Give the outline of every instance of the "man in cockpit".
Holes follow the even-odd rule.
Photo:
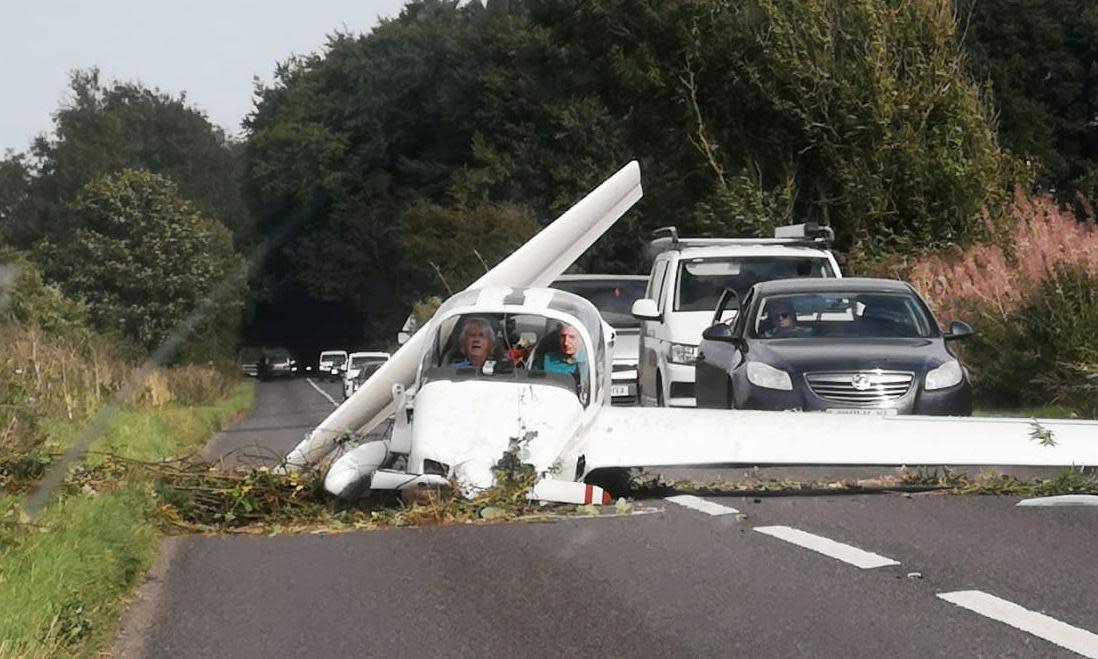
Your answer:
[[[481,368],[486,360],[493,354],[495,342],[495,334],[490,322],[482,318],[471,318],[464,323],[459,338],[459,343],[462,353],[463,359],[454,362],[450,365],[461,368]]]
[[[587,388],[586,357],[580,336],[576,329],[567,323],[561,323],[557,330],[559,345],[559,350],[547,353],[544,357],[543,367],[546,372],[570,375],[575,379],[577,387],[577,393],[584,394]]]

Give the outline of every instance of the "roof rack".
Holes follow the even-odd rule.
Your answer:
[[[770,245],[807,246],[828,249],[834,240],[834,232],[831,227],[818,225],[814,222],[775,227],[773,238],[680,238],[676,226],[659,227],[651,233],[650,251],[653,255],[672,250],[680,250],[684,248],[729,245]]]

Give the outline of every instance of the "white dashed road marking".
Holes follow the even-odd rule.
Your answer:
[[[1019,502],[1016,506],[1029,507],[1051,507],[1074,506],[1098,506],[1098,495],[1094,495],[1077,494],[1075,495],[1067,495],[1043,497],[1025,499]]]
[[[339,408],[339,404],[326,392],[321,388],[310,378],[306,378],[306,380],[310,385],[330,402],[335,408]]]
[[[1016,604],[981,591],[957,591],[949,593],[940,593],[937,597],[961,607],[1006,624],[1089,658],[1098,659],[1098,635],[1072,626],[1040,613],[1026,609]]]
[[[720,505],[692,495],[676,495],[665,499],[670,502],[714,516],[739,513],[737,509]]]
[[[867,569],[900,564],[898,561],[817,535],[798,530],[787,526],[769,526],[765,527],[755,527],[754,530],[759,532],[820,553],[863,569]]]

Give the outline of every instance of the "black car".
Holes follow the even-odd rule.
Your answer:
[[[696,362],[697,406],[741,409],[867,412],[939,415],[971,415],[972,396],[967,371],[946,343],[973,334],[970,326],[955,320],[946,334],[941,331],[924,301],[907,282],[865,278],[774,280],[757,284],[747,292],[733,321],[714,324],[704,331]],[[715,320],[737,302],[734,292],[727,292],[716,309]]]
[[[263,379],[269,379],[282,377],[287,378],[292,377],[297,374],[297,366],[289,351],[284,348],[269,348],[263,350],[258,366],[258,378]]]

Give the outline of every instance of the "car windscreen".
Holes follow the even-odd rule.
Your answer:
[[[721,295],[726,288],[734,289],[742,300],[750,287],[760,282],[774,280],[798,278],[825,278],[834,276],[829,261],[823,257],[760,256],[752,257],[697,258],[680,262],[675,311],[713,311]]]
[[[644,297],[647,284],[646,279],[602,279],[600,280],[569,280],[553,282],[552,287],[578,295],[585,298],[594,304],[605,321],[616,329],[639,328],[639,321],[631,315],[632,306],[635,301]]]
[[[341,366],[347,359],[345,355],[337,353],[322,353],[320,361],[335,366]]]
[[[760,303],[752,328],[755,337],[765,339],[776,338],[926,338],[938,335],[936,326],[926,312],[924,307],[914,295],[899,293],[847,293],[837,292],[769,296]]]
[[[358,369],[363,367],[368,364],[377,363],[382,363],[386,360],[375,356],[364,356],[361,355],[357,356],[350,356],[349,368],[354,369]]]

